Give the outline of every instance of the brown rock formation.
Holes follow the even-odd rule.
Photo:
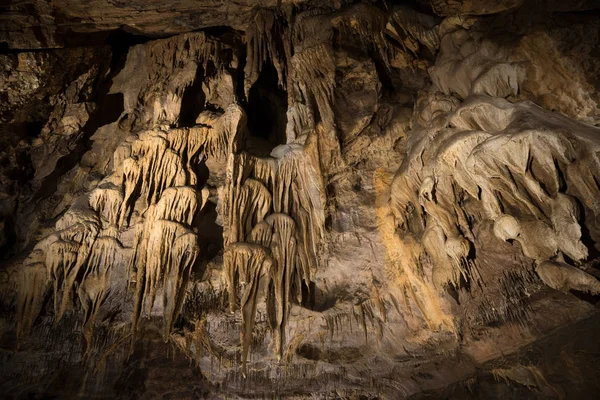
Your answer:
[[[595,1],[368,1],[152,2],[27,0],[8,3],[0,17],[0,277],[0,346],[1,391],[8,397],[179,398],[593,398],[599,388],[596,337],[600,332],[599,301],[600,209],[600,19]]]

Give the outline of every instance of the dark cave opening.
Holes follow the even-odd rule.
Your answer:
[[[209,200],[203,209],[198,212],[193,222],[193,226],[198,229],[198,243],[201,250],[195,264],[192,268],[192,272],[196,279],[201,279],[207,267],[208,263],[216,257],[224,249],[223,236],[223,228],[217,223],[218,215],[217,203],[213,200]]]
[[[217,200],[212,194],[203,208],[197,211],[191,226],[197,229],[198,241],[201,250],[195,264],[192,269],[193,274],[199,279],[203,276],[205,270],[209,262],[215,258],[224,249],[223,234],[223,227],[217,222],[218,218],[218,211]],[[197,186],[198,190],[203,187],[211,187],[207,182],[211,172],[203,160],[199,162],[192,162],[192,165],[196,165],[195,170],[197,177]]]
[[[193,83],[185,89],[182,97],[179,120],[179,125],[183,127],[189,127],[194,126],[197,118],[204,109],[206,95],[202,89],[202,83],[205,76],[205,72],[203,67],[200,64],[197,69]]]
[[[587,302],[593,305],[598,305],[599,302],[600,304],[600,295],[595,295],[588,292],[571,289],[569,292],[580,300]]]
[[[279,86],[277,71],[271,62],[267,60],[264,65],[259,77],[250,90],[246,107],[250,136],[253,142],[263,142],[263,146],[269,144],[270,150],[278,145],[286,143],[287,105],[287,94],[285,90]]]

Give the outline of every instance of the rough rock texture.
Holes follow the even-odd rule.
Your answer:
[[[599,387],[597,357],[600,233],[600,9],[595,1],[351,1],[121,2],[11,1],[0,17],[0,273],[0,390],[8,398],[52,397],[63,398],[593,398]]]

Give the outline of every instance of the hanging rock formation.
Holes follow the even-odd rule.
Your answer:
[[[131,2],[29,1],[9,3],[0,17],[0,304],[0,391],[8,397],[103,398],[593,398],[597,391],[600,279],[600,91],[600,21],[594,1],[508,0],[390,2],[386,1],[244,1]]]

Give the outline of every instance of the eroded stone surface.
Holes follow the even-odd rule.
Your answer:
[[[582,326],[597,330],[600,189],[598,81],[600,40],[598,15],[569,12],[593,9],[591,2],[564,3],[525,1],[420,2],[412,5],[370,2],[177,2],[167,6],[151,3],[16,2],[10,5],[2,38],[10,48],[67,48],[2,54],[1,144],[0,245],[2,251],[1,316],[3,392],[15,398],[26,393],[64,397],[216,397],[379,398],[436,397],[548,398],[593,393],[598,383],[583,373],[557,379],[556,366],[567,363],[569,371],[595,369],[596,345],[571,350],[564,336],[583,337]],[[65,34],[67,21],[73,32],[85,32],[86,49]],[[134,39],[126,34],[100,34],[118,28],[145,35]],[[562,345],[560,356],[543,347],[556,341]]]

